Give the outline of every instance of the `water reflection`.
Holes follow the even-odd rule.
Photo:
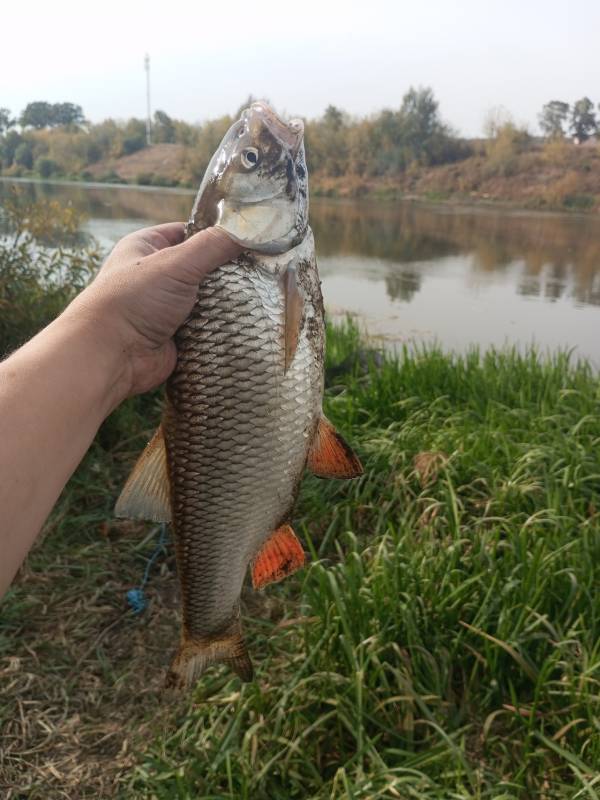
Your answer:
[[[479,344],[535,341],[547,346],[576,345],[585,355],[600,356],[598,330],[600,298],[600,220],[597,216],[550,214],[494,209],[363,202],[312,201],[311,220],[316,240],[327,306],[361,314],[371,330],[396,338],[434,337],[449,346],[461,348],[475,341]],[[72,203],[89,217],[87,228],[107,247],[127,232],[148,223],[187,219],[194,192],[174,190],[24,183],[19,188],[33,197],[51,197]],[[0,182],[0,196],[9,189],[9,184]]]
[[[471,268],[482,273],[503,273],[518,263],[523,263],[525,273],[516,290],[528,296],[536,294],[551,300],[560,297],[568,290],[579,303],[600,305],[600,220],[595,216],[556,214],[501,210],[436,207],[413,204],[390,205],[322,203],[317,205],[312,221],[320,252],[325,254],[366,254],[401,263],[432,261],[450,255],[462,254],[471,256]],[[391,291],[390,297],[398,296]]]

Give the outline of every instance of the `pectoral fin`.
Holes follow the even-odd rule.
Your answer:
[[[267,585],[281,580],[302,567],[305,561],[304,551],[291,526],[285,524],[276,530],[265,543],[255,558],[252,564],[252,581],[254,589],[262,589]]]
[[[316,476],[326,478],[353,478],[362,475],[364,471],[360,461],[354,452],[326,418],[322,416],[320,420],[308,455],[307,466]]]
[[[285,297],[285,371],[287,372],[293,360],[298,344],[304,309],[304,301],[299,289],[297,279],[297,272],[294,266],[290,265],[283,276]]]
[[[119,517],[150,520],[160,522],[170,522],[171,516],[169,497],[169,484],[167,470],[166,449],[162,429],[160,425],[154,436],[140,456],[125,485],[115,507],[115,515]]]

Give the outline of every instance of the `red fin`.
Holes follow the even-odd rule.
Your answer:
[[[322,415],[308,454],[307,466],[316,476],[326,478],[353,478],[362,475],[364,471],[359,459],[343,438],[326,418]]]
[[[306,560],[303,549],[292,529],[289,525],[285,524],[276,530],[266,542],[255,558],[252,564],[252,581],[254,589],[261,589],[271,583],[279,581],[301,568]]]

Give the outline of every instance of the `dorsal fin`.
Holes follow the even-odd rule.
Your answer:
[[[170,522],[171,516],[169,497],[169,484],[167,470],[166,450],[162,428],[160,425],[153,437],[142,453],[128,478],[115,507],[115,516],[120,517],[150,520],[160,522]]]
[[[316,476],[326,478],[353,478],[362,475],[364,471],[360,461],[354,452],[326,417],[322,416],[309,451],[307,462],[307,466]]]
[[[271,583],[279,581],[301,568],[304,564],[305,558],[303,549],[290,525],[284,524],[277,529],[264,544],[252,562],[252,581],[254,589],[261,589]]]
[[[296,267],[290,264],[287,269],[283,277],[285,298],[285,373],[289,368],[293,360],[298,344],[304,309],[304,301],[298,286]]]

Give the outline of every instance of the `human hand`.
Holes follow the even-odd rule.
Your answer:
[[[65,317],[85,322],[100,347],[122,354],[122,374],[115,377],[113,405],[128,396],[144,392],[162,383],[176,366],[176,351],[172,336],[191,311],[197,295],[198,285],[210,271],[236,257],[243,249],[231,240],[221,229],[210,228],[196,234],[184,242],[184,227],[182,223],[169,223],[143,229],[128,235],[118,242],[95,279],[76,299],[65,312]]]

